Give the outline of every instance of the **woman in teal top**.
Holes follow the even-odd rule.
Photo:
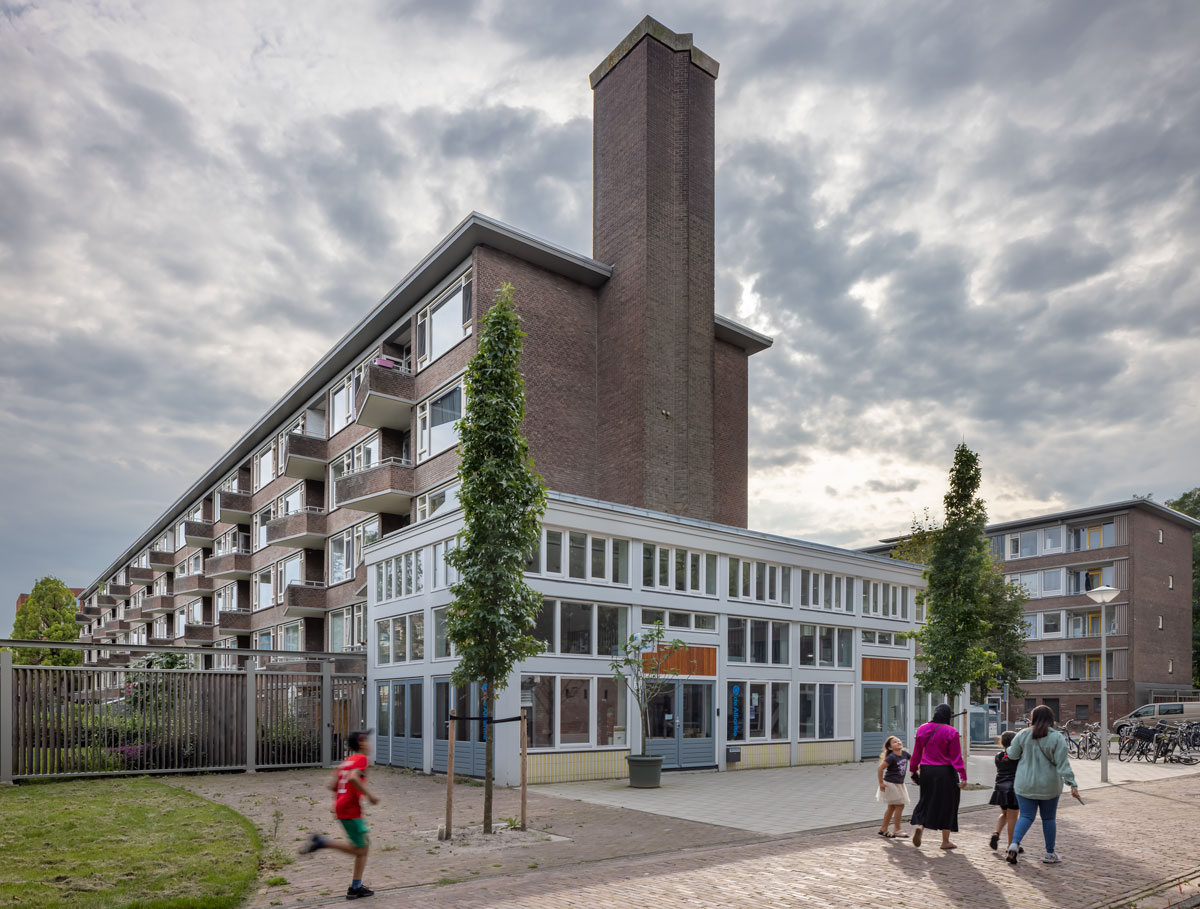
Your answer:
[[[1040,812],[1046,851],[1042,861],[1046,863],[1058,863],[1060,859],[1055,852],[1057,806],[1064,782],[1071,787],[1071,795],[1082,803],[1068,757],[1067,745],[1063,736],[1052,728],[1055,719],[1053,711],[1047,705],[1036,706],[1031,715],[1031,726],[1018,734],[1007,749],[1008,758],[1019,761],[1013,786],[1019,805],[1019,815],[1012,841],[1008,846],[1006,860],[1015,865],[1021,841],[1032,825],[1036,815]]]

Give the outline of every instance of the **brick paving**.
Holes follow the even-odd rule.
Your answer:
[[[439,846],[426,838],[441,816],[444,780],[374,767],[371,782],[385,801],[370,811],[374,845],[366,882],[378,891],[371,905],[439,907],[528,907],[532,909],[729,906],[859,906],[898,901],[926,906],[1068,907],[1133,906],[1162,909],[1198,892],[1194,883],[1155,893],[1176,879],[1200,878],[1200,774],[1088,790],[1084,807],[1064,799],[1059,815],[1059,866],[1042,866],[1040,826],[1026,838],[1027,859],[1014,868],[986,846],[994,818],[992,808],[963,811],[955,852],[939,851],[935,834],[918,850],[908,841],[888,841],[875,836],[873,825],[771,837],[720,826],[530,793],[530,825],[557,836],[502,849]],[[253,817],[272,844],[291,850],[311,828],[332,829],[322,770],[253,775],[200,777],[177,782]],[[349,858],[320,852],[279,870],[287,885],[260,888],[252,906],[305,906],[341,903]],[[481,787],[456,786],[456,818],[478,823],[482,801]],[[518,792],[497,789],[496,817],[517,814]],[[727,785],[760,786],[761,771],[726,775]],[[834,793],[824,814],[836,822],[839,808]],[[271,840],[274,811],[281,811],[279,834]]]

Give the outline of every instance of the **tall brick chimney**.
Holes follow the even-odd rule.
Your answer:
[[[590,76],[594,99],[593,257],[614,266],[613,274],[600,293],[598,371],[599,445],[604,448],[598,480],[599,497],[707,520],[721,519],[714,491],[714,102],[718,63],[693,45],[691,34],[676,34],[647,15]]]

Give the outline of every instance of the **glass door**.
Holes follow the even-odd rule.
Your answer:
[[[649,730],[647,753],[654,755],[663,755],[663,769],[676,769],[714,766],[716,762],[714,691],[712,682],[677,682],[650,702],[647,710]]]

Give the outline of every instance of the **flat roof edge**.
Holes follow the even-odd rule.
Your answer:
[[[714,318],[715,328],[715,336],[720,339],[743,349],[749,356],[767,349],[773,345],[773,338],[755,331],[746,326],[720,314],[716,314]]]
[[[648,14],[634,28],[604,59],[592,72],[589,77],[590,86],[594,89],[603,78],[631,51],[647,36],[652,37],[673,51],[681,52],[685,51],[689,52],[691,62],[716,80],[718,76],[719,62],[695,46],[692,33],[676,33],[659,22]]]

